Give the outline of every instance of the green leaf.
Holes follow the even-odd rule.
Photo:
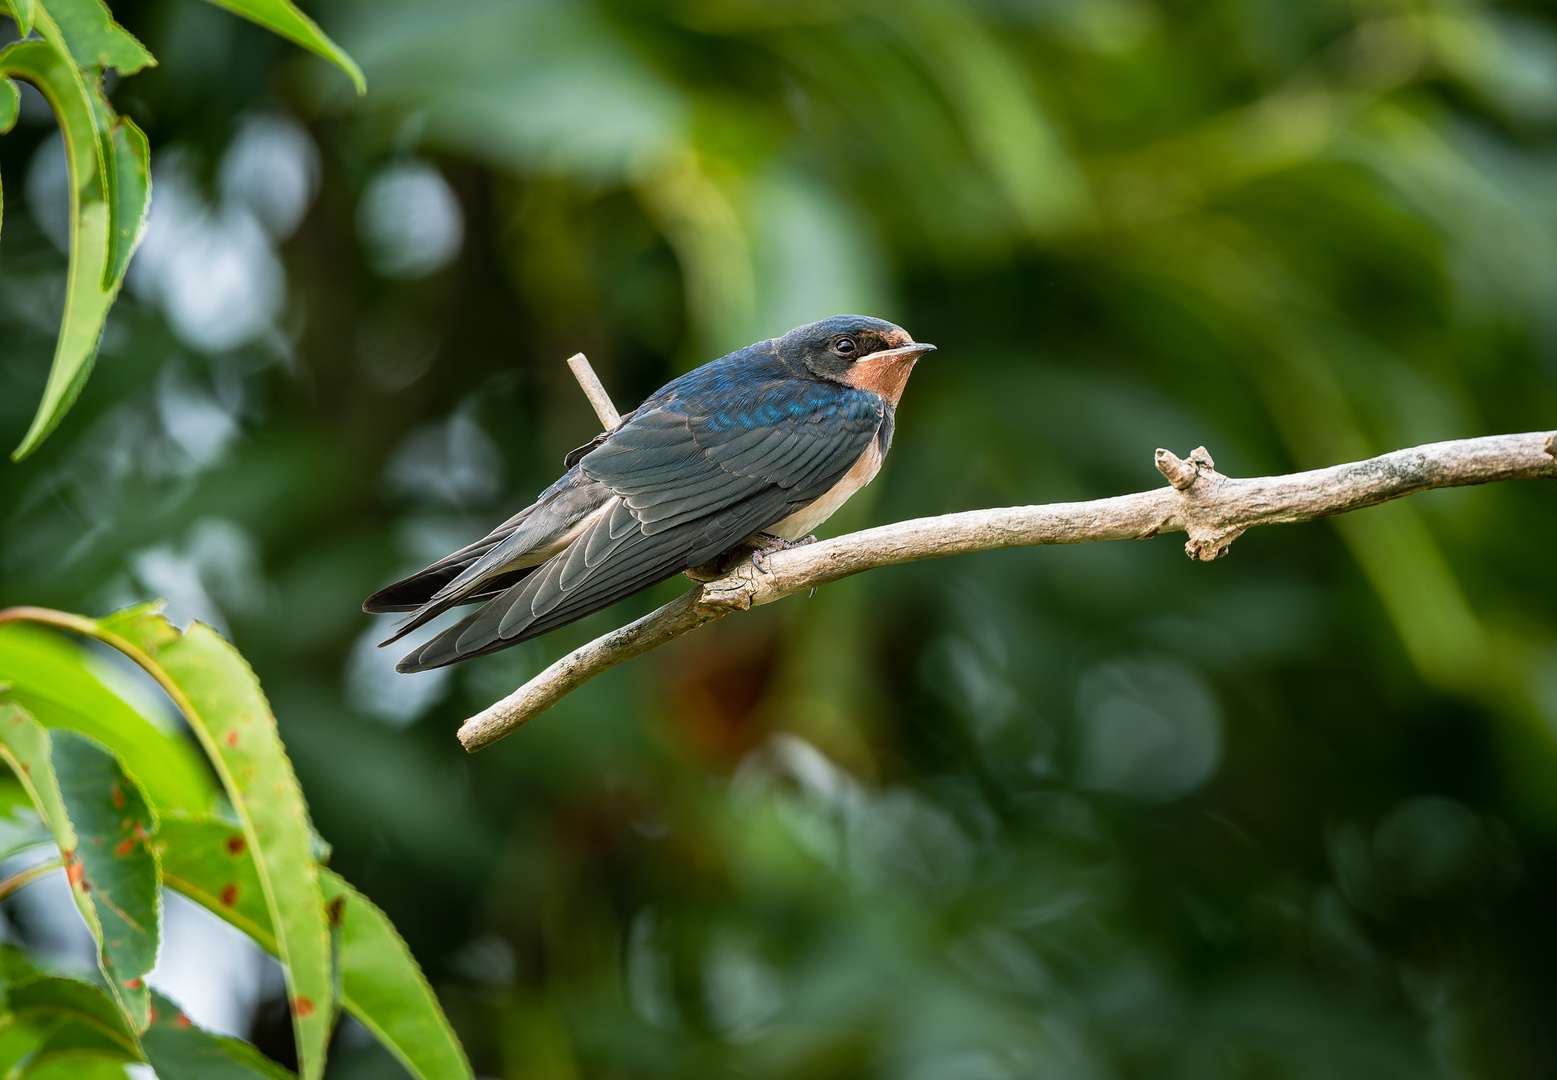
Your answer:
[[[73,1061],[90,1060],[124,1063],[141,1062],[141,1057],[101,1031],[74,1023],[61,1023],[49,1030],[32,1048],[21,1076],[25,1078],[36,1075],[62,1058]]]
[[[0,135],[8,134],[14,126],[19,114],[20,100],[20,91],[13,81],[0,74]],[[3,183],[0,183],[0,221],[3,221]]]
[[[52,759],[65,809],[78,839],[73,860],[67,853],[66,866],[71,883],[92,903],[96,915],[105,976],[139,1032],[149,1023],[149,1001],[143,979],[155,964],[159,940],[160,916],[159,867],[150,840],[157,830],[157,818],[144,792],[109,750],[83,735],[70,731],[54,732]]]
[[[0,756],[11,769],[26,790],[41,819],[47,823],[62,853],[75,851],[76,839],[61,799],[57,779],[52,768],[50,739],[47,732],[30,717],[24,709],[14,703],[0,701]]]
[[[156,1019],[140,1038],[147,1060],[153,1066],[159,1080],[292,1080],[294,1074],[266,1058],[252,1046],[239,1040],[214,1035],[193,1025],[175,1003],[160,994],[153,994]]]
[[[0,77],[0,135],[7,134],[14,126],[19,115],[20,99],[20,90],[11,80]]]
[[[255,864],[241,827],[210,818],[167,817],[162,820],[158,841],[162,851],[163,883],[193,899],[239,929],[272,953],[277,952],[273,925]]]
[[[93,97],[75,64],[54,40],[16,42],[0,52],[0,76],[19,77],[35,84],[49,102],[59,122],[64,141],[71,182],[69,264],[61,329],[45,390],[34,419],[12,457],[16,462],[28,456],[52,431],[75,400],[92,367],[104,322],[115,295],[101,288],[108,259],[109,208],[103,180],[103,147],[96,121]],[[46,11],[37,10],[37,26],[48,37],[56,32]]]
[[[115,1002],[97,988],[79,980],[45,974],[32,966],[18,948],[0,945],[0,972],[5,988],[5,1022],[0,1027],[0,1065],[8,1075],[36,1076],[57,1061],[103,1060],[115,1064],[142,1060],[137,1040]]]
[[[25,37],[31,32],[33,25],[36,0],[8,0],[9,6],[16,24],[18,37]]]
[[[27,790],[42,819],[48,823],[62,857],[73,896],[99,947],[99,964],[112,994],[136,1031],[147,1024],[149,1001],[143,979],[156,960],[160,916],[159,869],[148,839],[155,831],[156,819],[145,796],[110,751],[82,735],[64,730],[53,738],[16,703],[0,703],[0,754]]]
[[[52,630],[19,622],[0,623],[0,682],[12,685],[9,694],[0,694],[21,703],[44,727],[76,729],[112,749],[147,790],[154,804],[164,810],[180,810],[194,815],[211,811],[217,790],[214,777],[199,750],[182,735],[165,731],[101,681],[81,646]]]
[[[240,822],[246,847],[253,853],[257,879],[276,933],[278,954],[285,965],[301,1074],[307,1079],[320,1076],[333,1017],[330,940],[305,802],[257,678],[242,657],[212,629],[197,622],[182,636],[159,615],[137,612],[103,620],[98,626],[110,637],[121,636],[125,644],[141,650],[159,671],[216,768]]]
[[[114,67],[123,75],[130,75],[156,63],[144,46],[115,21],[106,5],[100,0],[36,0],[57,27],[78,68]]]
[[[448,1080],[473,1076],[459,1043],[411,952],[382,911],[332,871],[320,869],[321,883],[326,903],[337,906],[340,928],[339,966],[343,1008],[367,1027],[419,1080]],[[159,834],[165,883],[234,925],[272,952],[277,951],[269,915],[259,891],[258,877],[241,831],[221,821],[165,818]]]
[[[36,1069],[29,1068],[22,1075],[21,1080],[125,1080],[126,1074],[121,1064],[113,1059],[94,1056],[72,1055],[53,1059]]]
[[[143,1061],[137,1037],[112,999],[96,987],[76,979],[45,974],[33,968],[13,946],[4,946],[8,983],[5,994],[6,1010],[12,1023],[32,1029],[40,1035],[28,1066],[30,1070],[45,1052],[60,1054],[90,1049],[120,1061]]]
[[[361,70],[354,60],[321,30],[315,22],[287,0],[208,0],[208,2],[227,9],[280,35],[332,62],[349,76],[360,95],[366,92],[366,83]]]
[[[327,904],[339,905],[341,933],[340,960],[343,1000],[353,1015],[416,1076],[425,1080],[473,1076],[461,1046],[414,957],[386,915],[346,881],[329,870],[320,871]]]
[[[145,134],[127,117],[116,117],[107,128],[104,158],[109,176],[108,186],[114,197],[109,199],[109,254],[104,267],[102,290],[115,295],[121,286],[131,258],[144,236],[151,196],[151,180],[148,143]]]

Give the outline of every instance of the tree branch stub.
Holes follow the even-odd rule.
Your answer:
[[[584,354],[580,352],[569,358],[567,364],[593,408],[605,431],[612,431],[620,424],[621,418],[609,395]]]

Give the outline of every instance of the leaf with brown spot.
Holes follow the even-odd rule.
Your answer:
[[[99,947],[99,963],[106,981],[134,1031],[145,1030],[150,1005],[142,979],[156,961],[160,916],[160,874],[155,850],[142,837],[156,834],[157,818],[145,794],[110,751],[83,735],[70,731],[56,731],[52,737],[16,703],[0,703],[0,754],[22,780],[41,818],[47,822],[59,847],[74,898]],[[122,809],[112,805],[115,785],[126,802]]]
[[[327,920],[338,928],[341,1006],[374,1034],[418,1080],[468,1080],[472,1075],[459,1043],[409,949],[380,910],[332,871],[320,868]],[[258,880],[252,861],[240,845],[235,852],[231,841],[239,837],[232,826],[220,821],[168,817],[161,824],[164,882],[240,929],[274,954],[276,946],[266,906],[256,895]],[[227,904],[227,889],[237,888],[235,902]]]

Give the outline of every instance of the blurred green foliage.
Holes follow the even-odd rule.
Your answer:
[[[19,115],[20,91],[13,80],[22,80],[38,93],[59,124],[68,164],[63,234],[70,261],[55,353],[34,419],[10,457],[23,460],[52,432],[79,394],[94,365],[107,314],[116,299],[130,261],[143,236],[150,195],[149,146],[134,121],[116,114],[105,93],[105,80],[133,74],[157,62],[136,39],[116,23],[103,0],[0,0],[0,13],[9,17],[11,32],[0,55],[0,134],[9,133]],[[360,69],[289,0],[212,0],[331,60],[344,70],[360,93],[366,90]]]
[[[360,102],[329,68],[206,6],[153,0],[115,12],[161,61],[111,94],[148,134],[158,171],[152,224],[79,405],[33,459],[0,475],[0,600],[97,611],[156,594],[228,632],[262,677],[336,870],[383,905],[430,973],[480,1073],[487,1076],[1128,1077],[1539,1077],[1553,1073],[1557,886],[1557,588],[1550,484],[1439,492],[1325,523],[1255,532],[1212,566],[1189,564],[1174,541],[990,554],[878,571],[713,627],[610,674],[495,749],[465,758],[452,728],[560,652],[674,594],[675,583],[535,643],[434,676],[393,677],[360,598],[524,505],[593,426],[561,359],[583,348],[623,406],[720,351],[839,310],[882,314],[941,347],[909,386],[886,471],[829,529],[977,506],[1099,496],[1158,484],[1151,450],[1208,445],[1225,473],[1250,475],[1324,464],[1435,439],[1552,427],[1557,404],[1556,25],[1534,4],[1139,0],[595,0],[336,0],[313,13],[367,73]],[[8,213],[0,275],[0,436],[18,440],[41,389],[66,272],[51,223],[52,128],[27,102],[0,155],[31,213]],[[394,1075],[389,1060],[346,1046],[332,1076]],[[260,1046],[284,1058],[287,1034],[260,1025]]]

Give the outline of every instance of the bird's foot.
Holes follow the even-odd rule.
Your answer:
[[[767,557],[776,552],[794,549],[816,542],[816,537],[811,535],[798,540],[792,541],[770,534],[758,532],[748,543],[754,545],[750,556],[753,566],[759,571],[765,574],[772,574],[766,564]]]

